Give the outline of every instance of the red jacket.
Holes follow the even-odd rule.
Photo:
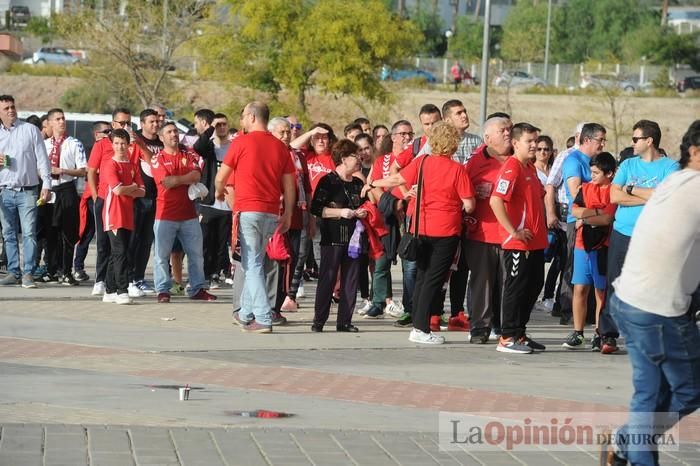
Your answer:
[[[368,255],[371,260],[376,260],[384,254],[384,250],[380,238],[388,234],[389,232],[384,223],[382,216],[375,205],[368,201],[367,201],[359,208],[366,210],[369,215],[361,220],[367,234],[369,242],[369,250]]]

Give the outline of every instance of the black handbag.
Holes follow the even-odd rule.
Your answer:
[[[420,204],[423,186],[423,164],[429,155],[426,155],[421,161],[418,177],[415,213],[415,224],[414,233],[410,233],[406,232],[402,237],[398,246],[398,256],[404,260],[411,261],[416,261],[421,244],[419,234]]]

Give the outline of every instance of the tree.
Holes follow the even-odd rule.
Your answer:
[[[445,36],[445,26],[440,16],[432,12],[426,11],[425,9],[419,10],[417,9],[410,14],[409,18],[418,28],[422,33],[425,39],[421,44],[419,51],[426,55],[434,57],[444,55],[447,48],[447,40]]]
[[[501,53],[504,60],[523,62],[543,61],[544,57],[547,16],[547,4],[543,2],[534,3],[520,0],[509,13],[503,26],[503,38],[501,44]]]
[[[41,39],[42,44],[47,44],[53,41],[54,37],[56,36],[56,32],[55,28],[50,21],[49,18],[33,16],[27,24],[26,31],[30,34]]]
[[[117,0],[103,0],[104,9],[83,8],[76,12],[55,16],[55,25],[59,35],[71,45],[87,50],[89,54],[88,78],[94,86],[105,85],[123,94],[133,93],[144,107],[154,102],[163,100],[172,90],[169,85],[168,72],[174,70],[175,53],[195,37],[206,12],[207,4],[204,0],[161,0],[121,2]]]
[[[394,65],[401,63],[402,59],[415,53],[423,36],[414,24],[392,14],[381,0],[225,0],[228,11],[218,10],[218,14],[203,36],[198,48],[205,61],[205,70],[214,76],[269,92],[276,98],[279,91],[284,88],[294,96],[300,111],[306,112],[306,94],[313,87],[330,94],[361,95],[370,99],[384,101],[389,94],[379,81],[379,70],[383,64]]]
[[[450,38],[448,48],[449,54],[453,57],[468,60],[479,60],[482,54],[484,21],[476,20],[468,16],[460,16],[457,20],[457,29],[455,34]],[[492,40],[491,43],[495,44],[498,40]]]

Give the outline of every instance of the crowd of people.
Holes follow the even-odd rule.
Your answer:
[[[317,122],[306,131],[295,116],[272,117],[265,103],[251,101],[240,113],[235,131],[226,115],[205,108],[195,112],[193,134],[183,135],[158,104],[140,112],[140,130],[132,130],[130,109],[115,108],[111,121],[94,122],[94,145],[88,157],[80,141],[66,134],[65,114],[60,108],[20,122],[13,97],[0,95],[0,207],[5,275],[0,284],[35,288],[38,281],[74,286],[89,279],[84,267],[88,246],[95,238],[97,253],[93,293],[107,303],[127,304],[148,294],[167,304],[175,294],[199,301],[217,300],[210,292],[237,279],[244,284],[234,300],[234,321],[246,332],[271,334],[273,326],[287,323],[283,313],[297,312],[306,281],[317,279],[312,332],[323,332],[333,303],[337,303],[336,332],[359,332],[352,319],[394,317],[396,326],[408,328],[411,343],[442,345],[444,331],[468,332],[470,343],[483,345],[495,338],[497,351],[521,355],[547,349],[526,332],[532,310],[546,311],[572,327],[561,346],[614,354],[622,331],[635,372],[633,411],[675,410],[685,415],[699,406],[700,338],[693,322],[700,274],[700,120],[693,122],[681,142],[678,162],[661,148],[661,128],[655,121],[639,120],[632,128],[631,146],[618,158],[606,151],[607,128],[596,122],[581,122],[560,152],[553,138],[528,122],[514,123],[507,113],[490,114],[481,129],[483,137],[469,132],[468,110],[458,99],[419,108],[420,137],[407,119],[373,127],[366,117],[345,125],[342,138],[327,123]],[[400,259],[403,275],[401,301],[393,295],[391,269]],[[153,248],[153,287],[144,279]],[[589,345],[583,335],[587,322],[594,324]],[[88,180],[83,194],[78,193],[77,180]],[[188,271],[186,283],[182,271],[186,255]],[[626,459],[626,451],[610,453]]]

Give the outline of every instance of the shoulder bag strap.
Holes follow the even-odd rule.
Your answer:
[[[425,161],[429,156],[427,153],[422,160],[419,168],[417,193],[416,197],[415,218],[415,226],[414,237],[418,238],[419,234],[420,205],[422,195],[423,185],[423,165]]]

